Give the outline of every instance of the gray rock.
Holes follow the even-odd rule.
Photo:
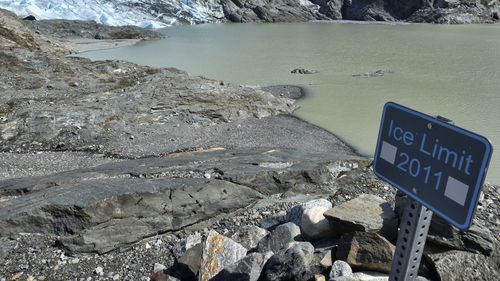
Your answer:
[[[164,265],[159,263],[155,263],[154,266],[153,271],[154,273],[158,272],[163,271],[168,268]]]
[[[466,281],[479,280],[497,280],[500,273],[500,259],[499,255],[494,258],[489,258],[483,255],[469,252],[452,250],[446,252],[431,254],[428,255],[439,276],[440,280],[446,281],[450,280],[462,280]]]
[[[287,249],[289,243],[293,242],[300,238],[301,234],[300,229],[296,224],[290,223],[286,223],[281,225],[280,225],[273,231],[267,236],[260,241],[258,247],[259,252],[264,252],[271,251],[275,253],[279,253]]]
[[[328,220],[327,220],[323,214],[330,208],[322,207],[312,207],[304,211],[301,222],[301,232],[308,240],[312,241],[330,237],[334,235],[335,233],[334,229]]]
[[[263,271],[263,276],[267,281],[288,280],[307,280],[313,277],[313,274],[310,269],[310,266],[314,256],[314,247],[308,242],[297,242],[292,244],[290,248],[280,254],[276,254],[270,258]]]
[[[453,249],[469,251],[475,253],[480,253],[486,255],[490,255],[493,251],[495,238],[492,232],[486,227],[484,227],[482,222],[476,219],[468,231],[461,231],[452,226],[437,216],[433,216],[429,230],[427,241],[439,245]]]
[[[244,226],[237,231],[231,238],[232,239],[237,242],[244,246],[247,250],[251,250],[257,247],[259,242],[267,235],[270,233],[267,230],[253,225],[247,225],[249,226]]]
[[[175,263],[169,268],[168,272],[173,276],[180,279],[185,280],[191,280],[195,278],[201,266],[202,257],[203,251],[202,239],[201,234],[197,233],[193,235],[190,235],[185,239],[181,241],[174,247],[173,252],[175,259]]]
[[[363,231],[376,232],[392,241],[395,238],[398,227],[398,217],[388,202],[377,196],[368,194],[363,194],[356,198],[341,204],[325,212],[324,215],[331,223],[335,231],[340,234],[355,231]]]
[[[213,230],[211,230],[204,244],[201,267],[199,273],[199,281],[208,281],[226,267],[238,261],[247,255],[247,251],[243,246],[224,236]]]
[[[173,249],[173,253],[176,259],[180,259],[188,250],[202,243],[202,238],[201,234],[197,233],[188,236],[175,245]]]
[[[324,252],[323,258],[320,261],[320,266],[324,268],[328,268],[332,267],[333,263],[332,250],[326,250],[328,251]]]
[[[360,232],[356,231],[342,236],[338,243],[339,243],[336,253],[336,258],[345,261],[354,269],[360,271],[364,270],[381,272],[386,273],[390,272],[391,265],[395,250],[395,246],[393,245],[383,237],[375,233],[365,232]]]
[[[2,235],[9,235],[21,232],[34,232],[67,235],[59,238],[59,243],[67,250],[73,252],[95,252],[104,253],[165,231],[177,229],[211,217],[218,213],[247,206],[261,196],[251,189],[224,181],[213,180],[208,183],[200,179],[170,180],[166,179],[154,180],[132,179],[108,179],[104,180],[89,180],[81,184],[60,186],[56,189],[50,189],[26,195],[6,202],[0,212],[0,231]],[[32,225],[32,221],[44,222]],[[74,235],[67,234],[78,233]]]
[[[388,281],[389,279],[388,275],[386,274],[381,273],[377,272],[357,272],[350,275],[337,277],[333,279],[330,279],[330,281]]]
[[[476,218],[468,231],[461,231],[449,224],[438,216],[434,216],[433,215],[426,242],[445,247],[450,249],[463,250],[486,255],[490,255],[494,249],[494,235],[488,228],[484,226],[484,222]],[[404,207],[409,201],[409,199],[401,193],[398,193],[395,198],[396,203],[396,211],[401,218]]]
[[[289,209],[287,213],[287,221],[290,222],[294,223],[300,226],[301,224],[302,217],[304,210],[308,209],[312,207],[320,207],[331,208],[333,204],[329,201],[325,199],[315,199],[317,200],[313,200],[300,204],[296,205]]]
[[[337,260],[333,263],[329,276],[329,280],[334,280],[338,277],[349,276],[353,274],[352,270],[348,263],[345,262],[341,260]]]
[[[226,267],[211,279],[209,281],[224,281],[228,280],[235,281],[257,281],[259,278],[264,267],[266,263],[273,254],[271,251],[266,253],[252,253],[248,255],[242,259]]]

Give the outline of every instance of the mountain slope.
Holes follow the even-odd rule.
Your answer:
[[[480,23],[497,21],[499,17],[499,0],[407,0],[403,1],[395,0],[79,0],[0,0],[0,7],[10,10],[21,16],[33,15],[36,19],[52,19],[57,18],[91,20],[108,25],[134,25],[150,28],[156,28],[176,24],[192,24],[214,22],[284,22],[318,20],[398,21],[445,23]]]

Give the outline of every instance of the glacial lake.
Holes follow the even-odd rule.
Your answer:
[[[200,75],[233,83],[264,86],[282,84],[300,85],[305,88],[307,96],[299,102],[300,108],[295,114],[336,134],[364,155],[373,156],[383,105],[388,101],[393,101],[431,115],[440,115],[453,120],[456,125],[481,134],[490,139],[495,149],[486,180],[500,185],[500,25],[357,24],[353,23],[288,23],[284,24],[213,24],[190,26],[174,26],[162,30],[168,37],[163,40],[142,43],[129,47],[85,53],[81,55],[93,59],[120,59],[158,67],[172,66],[182,69],[193,75]],[[389,70],[393,73],[371,78],[353,77],[352,74],[370,72],[379,69]],[[309,75],[291,74],[291,70],[296,68],[314,69],[319,73]]]

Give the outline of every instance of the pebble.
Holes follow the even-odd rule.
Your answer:
[[[158,272],[163,271],[166,269],[166,266],[160,263],[156,263],[155,262],[153,271],[154,273]]]
[[[148,243],[146,243],[145,246],[146,249],[150,249],[152,246]]]
[[[94,271],[95,274],[102,276],[104,273],[103,268],[100,266],[98,266]]]
[[[208,179],[212,178],[211,177],[210,173],[205,173],[204,176],[204,178]]]

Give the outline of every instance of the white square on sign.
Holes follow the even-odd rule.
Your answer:
[[[380,154],[380,158],[381,158],[385,160],[394,165],[396,157],[397,151],[397,147],[388,143],[384,141],[383,141]]]
[[[449,175],[447,182],[444,195],[449,198],[461,205],[464,206],[467,195],[469,188],[469,186],[458,180],[450,176]]]

